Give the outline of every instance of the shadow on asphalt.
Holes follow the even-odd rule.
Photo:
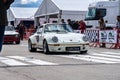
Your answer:
[[[76,54],[83,55],[87,55],[89,53],[78,53],[66,52],[51,52],[47,54],[44,55],[71,55]],[[35,52],[32,53],[37,53],[44,54],[43,51],[37,51]]]
[[[11,42],[12,43],[3,43],[3,45],[18,45],[20,44],[16,44]]]

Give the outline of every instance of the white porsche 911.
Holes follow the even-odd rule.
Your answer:
[[[42,49],[44,53],[57,52],[68,52],[87,53],[87,50],[86,45],[88,45],[89,44],[87,36],[86,36],[83,34],[73,32],[73,31],[69,25],[65,24],[43,24],[42,26],[38,27],[37,31],[31,36],[29,37],[28,42],[28,48],[30,52],[34,52],[38,49]]]

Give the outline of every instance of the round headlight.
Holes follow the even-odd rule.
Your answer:
[[[88,41],[88,37],[87,36],[83,36],[83,39],[82,37],[83,41],[87,42]]]
[[[52,38],[53,42],[58,42],[58,38],[55,36],[53,37]]]

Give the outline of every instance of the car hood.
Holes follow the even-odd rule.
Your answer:
[[[16,35],[20,33],[13,31],[5,31],[5,35]]]
[[[55,34],[53,33],[48,34],[50,35],[46,34],[45,36],[50,39],[51,38],[52,40],[53,37],[57,37],[60,42],[85,42],[83,40],[83,36],[86,36],[84,34],[76,33],[66,33],[58,34],[60,33]]]

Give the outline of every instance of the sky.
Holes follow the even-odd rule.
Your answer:
[[[41,3],[43,0],[15,0],[15,2],[11,5],[14,7],[39,7]],[[87,2],[90,3],[98,1],[103,1],[101,0],[86,0],[86,4]],[[106,0],[104,0],[104,1],[105,1]]]
[[[11,5],[14,7],[36,7],[40,6],[40,5],[42,1],[43,0],[15,0],[15,2]]]

